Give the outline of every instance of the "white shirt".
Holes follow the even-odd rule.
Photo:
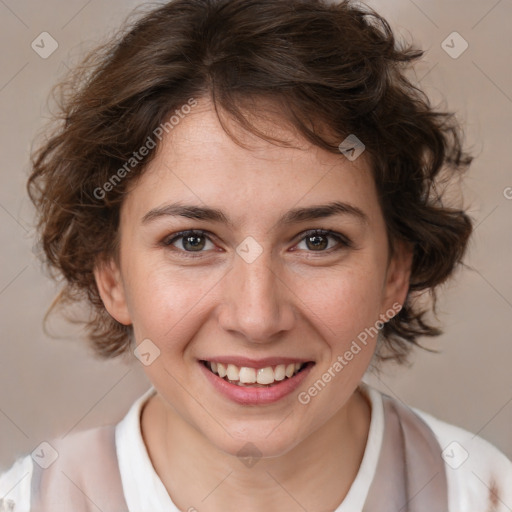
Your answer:
[[[442,449],[447,475],[449,512],[512,512],[512,462],[494,446],[482,438],[456,426],[441,421],[417,409],[412,408],[432,429]],[[123,489],[129,512],[180,512],[171,499],[152,465],[141,434],[140,418],[143,405],[155,392],[153,387],[133,403],[123,420],[117,424],[115,433],[116,447]],[[363,382],[360,387],[371,403],[371,422],[363,459],[356,477],[346,497],[335,512],[361,512],[377,468],[384,432],[384,416],[381,392]],[[33,464],[31,455],[20,459],[5,473],[0,476],[0,512],[30,512],[30,488]],[[493,481],[501,493],[495,506],[491,509]],[[15,508],[10,508],[14,502]]]

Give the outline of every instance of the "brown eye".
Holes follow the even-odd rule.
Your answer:
[[[328,237],[324,235],[312,235],[305,237],[306,243],[309,249],[315,250],[319,249],[322,250],[326,249],[329,243],[328,241]]]
[[[305,244],[305,250],[309,252],[329,252],[345,248],[352,247],[352,242],[346,237],[344,235],[326,230],[317,229],[305,233],[299,244],[298,243],[297,248],[301,249],[300,244],[304,242]],[[334,243],[330,242],[334,239]]]
[[[205,237],[196,235],[190,235],[182,238],[182,245],[184,250],[199,251],[204,248],[206,240]]]
[[[176,234],[163,243],[168,247],[172,246],[179,252],[191,253],[196,252],[196,253],[205,252],[204,249],[210,249],[214,248],[214,245],[206,234],[201,231],[184,231]]]

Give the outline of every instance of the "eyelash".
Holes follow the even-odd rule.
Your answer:
[[[351,240],[342,234],[328,230],[322,229],[311,229],[300,234],[301,237],[297,243],[297,244],[303,241],[308,237],[315,236],[324,236],[334,238],[338,243],[338,245],[322,251],[309,251],[307,252],[316,253],[314,252],[331,254],[344,248],[352,248],[353,244]],[[188,230],[184,231],[178,232],[163,240],[162,244],[167,248],[172,248],[171,250],[181,253],[184,257],[195,258],[201,257],[205,251],[187,251],[172,246],[172,244],[178,240],[192,235],[204,237],[213,242],[210,237],[208,231],[198,230]]]

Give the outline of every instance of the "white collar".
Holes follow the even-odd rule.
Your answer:
[[[170,498],[165,487],[154,469],[142,437],[140,421],[142,409],[145,404],[157,391],[152,386],[146,393],[136,400],[124,418],[117,424],[115,435],[117,453],[123,490],[129,512],[180,512]]]
[[[123,489],[129,512],[180,512],[172,501],[152,464],[142,437],[140,422],[142,408],[148,399],[155,394],[156,390],[152,387],[143,395],[135,401],[126,415],[116,426],[116,447]],[[383,406],[381,393],[377,390],[362,381],[359,387],[371,403],[371,420],[366,447],[361,465],[354,481],[345,499],[335,512],[351,512],[355,510],[362,510],[377,468],[377,464],[381,448],[384,430]]]

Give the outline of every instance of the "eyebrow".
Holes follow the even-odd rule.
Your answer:
[[[369,222],[368,217],[362,210],[355,206],[342,202],[336,201],[326,204],[292,209],[279,218],[277,223],[286,225],[301,222],[321,219],[338,215],[348,215],[365,224]],[[233,223],[221,210],[213,208],[194,205],[187,205],[179,203],[174,203],[170,204],[166,204],[151,210],[144,215],[142,219],[142,224],[146,224],[159,218],[170,216],[173,217],[183,217],[196,220],[206,220],[225,224],[229,227],[233,228]]]

